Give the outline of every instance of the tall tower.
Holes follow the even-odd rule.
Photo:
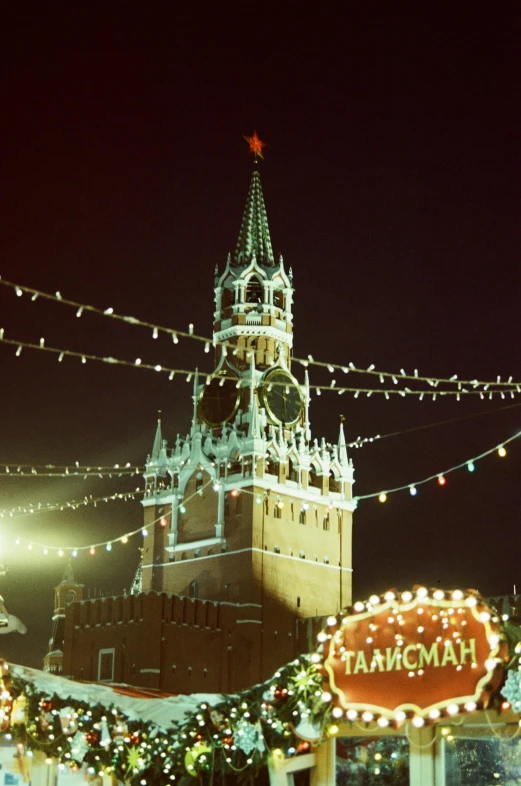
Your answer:
[[[66,606],[71,603],[83,600],[83,591],[84,585],[76,583],[70,561],[61,580],[55,589],[55,596],[51,635],[48,646],[48,650],[43,660],[43,670],[56,674],[63,674],[64,629]]]
[[[298,620],[333,613],[351,602],[352,560],[353,465],[348,457],[342,424],[336,445],[312,438],[309,411],[311,392],[306,371],[302,383],[293,374],[291,360],[293,348],[293,277],[281,257],[274,259],[257,159],[257,155],[234,256],[229,255],[223,270],[215,272],[214,367],[209,376],[194,375],[192,422],[187,436],[178,435],[172,448],[168,448],[159,419],[151,453],[146,462],[143,507],[146,531],[143,558],[143,589],[232,604],[237,610],[237,620],[261,654],[258,678],[266,676],[272,666],[268,648],[262,642],[282,631],[291,638]]]

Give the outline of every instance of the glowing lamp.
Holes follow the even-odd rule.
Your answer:
[[[378,497],[379,501],[382,503],[386,502],[387,500],[387,494],[383,493],[380,493]]]
[[[474,462],[470,461],[467,464],[467,468],[469,472],[474,472],[475,468]]]
[[[167,523],[167,522],[166,518],[162,517],[160,521],[160,526],[162,527],[166,527]]]
[[[446,483],[446,479],[443,475],[439,475],[441,476],[438,476],[438,483],[440,486],[444,486]]]
[[[409,489],[411,497],[412,496],[416,496],[417,494],[417,488],[413,485],[411,485]]]
[[[505,457],[507,452],[503,445],[498,448],[498,455],[501,457]]]

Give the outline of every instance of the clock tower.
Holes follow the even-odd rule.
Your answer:
[[[213,317],[214,368],[207,374],[196,374],[193,387],[193,418],[187,435],[178,435],[171,448],[163,438],[163,422],[158,421],[153,448],[145,467],[145,495],[142,503],[147,535],[144,540],[142,582],[144,592],[165,593],[221,605],[233,610],[235,633],[229,628],[230,649],[243,649],[235,664],[244,670],[244,684],[252,684],[266,677],[282,662],[306,647],[306,619],[334,613],[351,602],[352,554],[353,466],[348,456],[342,425],[335,445],[313,438],[309,419],[310,389],[307,371],[299,382],[293,371],[293,272],[273,252],[262,190],[257,154],[234,255],[229,254],[222,270],[215,268],[215,311]]]

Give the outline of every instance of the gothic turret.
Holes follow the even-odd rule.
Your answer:
[[[48,651],[44,658],[43,670],[49,672],[56,674],[62,674],[64,634],[65,611],[67,605],[73,602],[82,600],[84,585],[77,583],[74,577],[70,561],[65,571],[61,583],[55,587],[55,593],[54,611],[52,619],[52,629],[48,647]]]

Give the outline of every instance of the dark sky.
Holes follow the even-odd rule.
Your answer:
[[[1,88],[0,275],[5,279],[169,327],[211,334],[213,270],[235,246],[252,164],[242,135],[256,130],[268,144],[261,173],[273,244],[294,270],[296,355],[397,371],[402,368],[442,377],[520,379],[519,252],[521,241],[521,13],[413,16],[366,10],[350,3],[343,13],[288,17],[245,11],[243,17],[198,20],[103,16],[46,8],[45,15],[4,19]],[[431,482],[413,499],[405,492],[359,505],[354,524],[354,595],[359,598],[391,586],[407,587],[416,582],[478,588],[485,594],[507,592],[518,581],[521,446],[514,442],[503,460],[493,456],[478,464],[474,473],[454,472],[443,489]],[[0,465],[142,463],[152,446],[157,408],[162,409],[165,434],[170,442],[189,426],[191,386],[151,372],[53,357],[0,344]],[[311,404],[313,436],[336,440],[340,412],[346,416],[347,438],[386,434],[485,411],[492,412],[429,429],[393,436],[354,452],[357,495],[410,483],[469,459],[521,430],[521,408],[499,409],[519,401],[417,401],[409,397],[391,401],[325,394]],[[8,608],[29,624],[29,635],[4,637],[4,656],[40,666],[50,629],[53,589],[65,569],[63,560],[12,545],[15,535],[61,545],[85,545],[139,528],[142,512],[137,500],[0,521],[3,560],[10,572],[0,583]],[[66,306],[21,298],[0,286],[0,323],[6,337],[64,348],[179,367],[208,368],[209,358],[196,343],[152,338],[151,332],[84,313],[80,320]],[[63,501],[136,488],[140,478],[96,480],[10,478],[0,475],[1,506]],[[116,591],[129,586],[137,561],[137,539],[109,554],[76,559],[76,576],[91,587]],[[313,371],[311,382],[327,379]]]

